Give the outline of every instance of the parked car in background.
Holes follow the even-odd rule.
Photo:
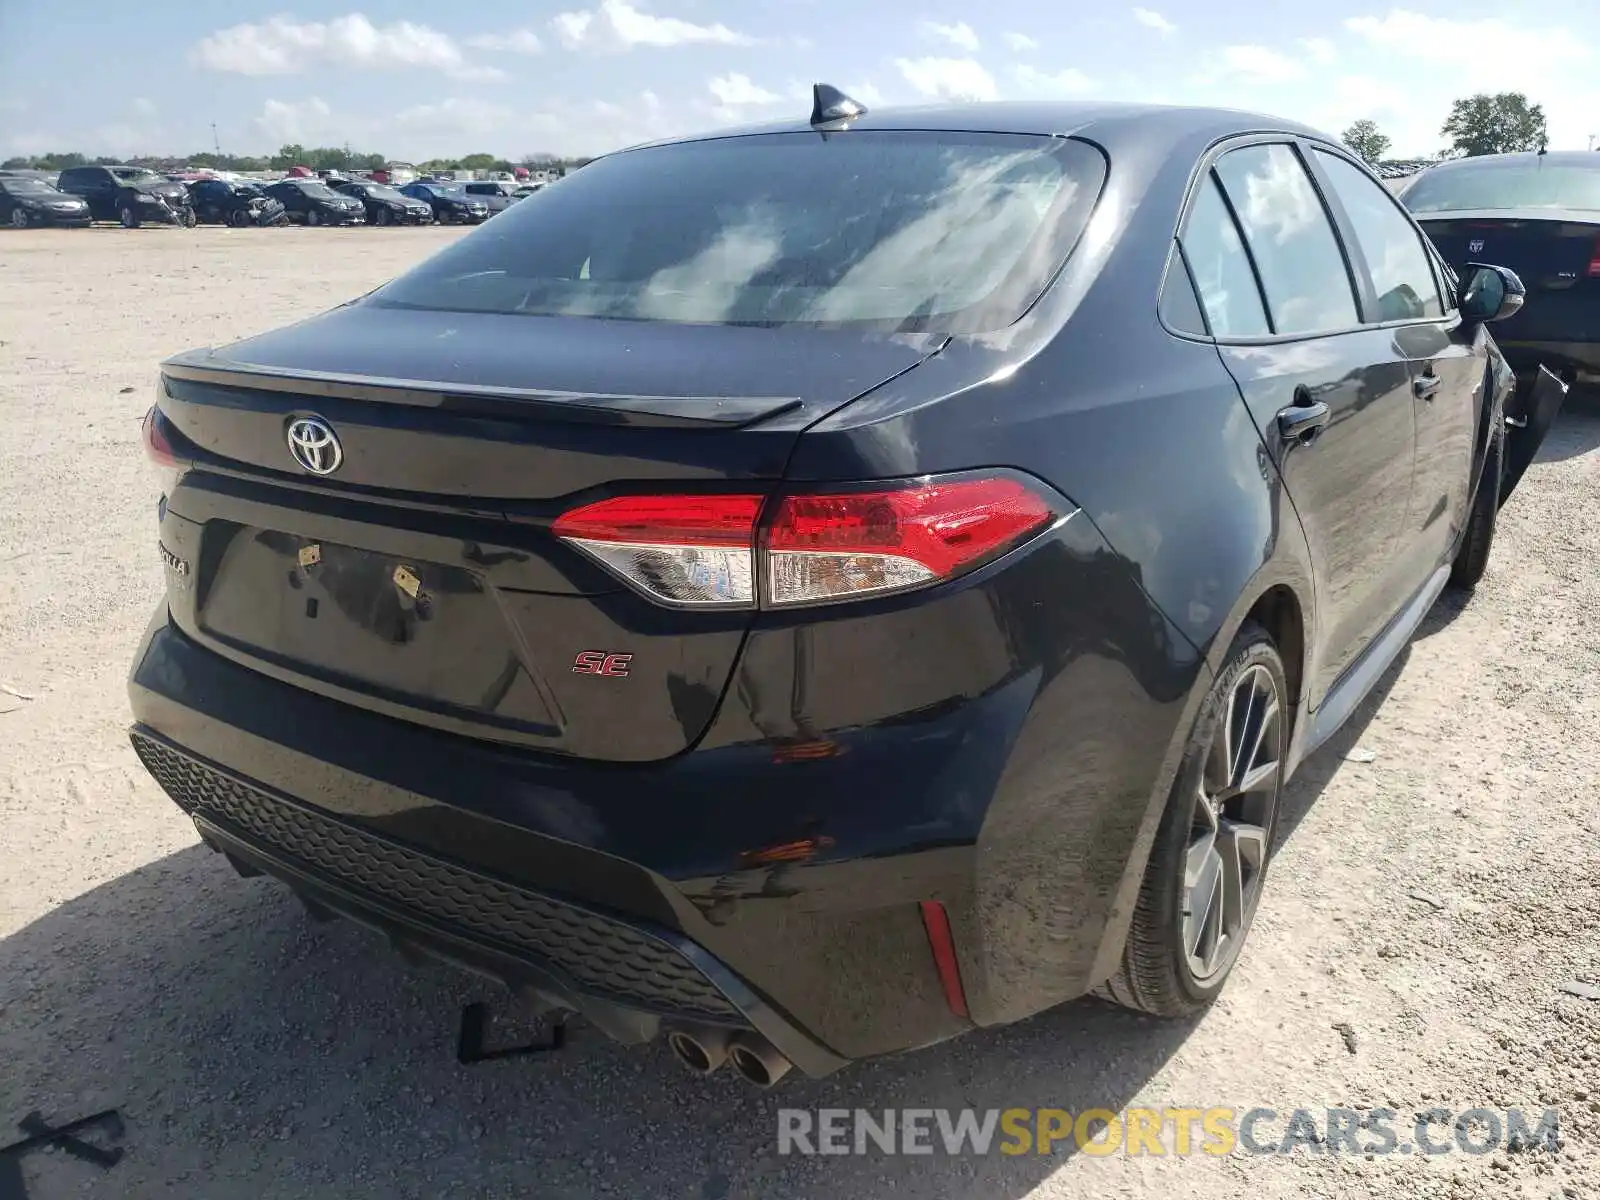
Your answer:
[[[513,195],[519,199],[524,199],[534,194],[543,189],[547,185],[543,182],[537,182],[533,183],[521,184],[514,189]]]
[[[368,223],[377,225],[400,224],[430,224],[435,220],[432,206],[426,202],[403,194],[397,189],[381,183],[357,181],[349,181],[335,186],[336,190],[359,200],[364,206],[365,218]]]
[[[503,181],[480,181],[466,183],[462,188],[469,198],[484,200],[491,215],[503,211],[521,197],[517,195],[513,185]]]
[[[441,223],[480,223],[488,218],[490,211],[484,198],[468,196],[457,184],[418,181],[399,189],[403,195],[428,203],[433,211],[435,219]]]
[[[335,191],[318,178],[295,177],[282,180],[266,186],[266,194],[282,203],[290,220],[309,226],[358,224],[365,222],[366,210],[361,200]]]
[[[112,165],[75,167],[62,170],[58,185],[62,191],[77,195],[87,202],[93,220],[118,220],[126,227],[136,227],[146,221],[193,226],[195,220],[186,185],[169,181],[148,168]]]
[[[224,224],[236,227],[265,226],[288,223],[285,206],[278,200],[266,194],[261,187],[252,183],[234,182],[218,179],[201,179],[190,185],[190,195],[199,223]]]
[[[92,222],[87,202],[77,196],[64,193],[42,180],[26,177],[0,176],[0,220],[17,228],[26,228],[33,225],[86,226]]]
[[[1496,340],[1519,375],[1527,379],[1542,363],[1569,379],[1600,380],[1600,154],[1589,152],[1549,152],[1480,156],[1438,163],[1412,178],[1401,198],[1457,274],[1470,274],[1469,263],[1491,261],[1513,268],[1528,288],[1529,304],[1496,328]]]

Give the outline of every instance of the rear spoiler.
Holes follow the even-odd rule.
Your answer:
[[[800,407],[801,398],[776,396],[657,396],[594,394],[291,370],[216,359],[207,350],[177,355],[161,363],[163,386],[167,393],[178,397],[185,383],[262,391],[288,392],[303,396],[444,409],[472,415],[599,424],[683,428],[730,429],[753,425]]]

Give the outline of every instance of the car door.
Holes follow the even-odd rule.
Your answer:
[[[1410,365],[1390,331],[1363,327],[1355,281],[1336,229],[1292,139],[1259,139],[1226,147],[1215,157],[1195,197],[1180,240],[1222,359],[1235,379],[1302,524],[1312,556],[1316,587],[1316,612],[1308,684],[1314,707],[1404,602],[1407,572],[1399,561],[1411,489],[1415,442]]]
[[[1411,367],[1416,444],[1412,497],[1400,553],[1412,566],[1412,582],[1417,587],[1450,556],[1468,516],[1477,443],[1483,413],[1488,351],[1483,325],[1463,322],[1453,300],[1444,294],[1422,233],[1384,187],[1347,157],[1326,147],[1312,147],[1310,157],[1334,213],[1343,228],[1362,289],[1363,310],[1369,322],[1390,330]]]

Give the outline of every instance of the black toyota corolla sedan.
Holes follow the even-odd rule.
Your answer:
[[[373,292],[293,327],[167,360],[144,440],[165,475],[158,536],[168,586],[130,674],[136,752],[213,847],[242,872],[283,879],[316,914],[341,914],[383,930],[401,947],[495,975],[547,1012],[575,1012],[627,1043],[664,1035],[683,1062],[767,1083],[1017,1020],[1093,990],[1143,1012],[1182,1018],[1219,995],[1261,902],[1284,781],[1348,718],[1449,582],[1469,590],[1484,572],[1509,462],[1532,453],[1555,404],[1508,411],[1510,378],[1485,327],[1523,302],[1514,274],[1486,266],[1457,284],[1405,211],[1349,152],[1313,130],[1241,113],[1091,104],[957,107],[873,114],[823,88],[812,119],[637,148],[600,159]]]

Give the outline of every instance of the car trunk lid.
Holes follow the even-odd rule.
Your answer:
[[[1526,309],[1496,327],[1496,338],[1503,341],[1537,341],[1592,340],[1596,318],[1600,318],[1600,213],[1588,210],[1507,210],[1490,209],[1419,215],[1418,220],[1449,264],[1464,279],[1469,262],[1489,263],[1510,268],[1521,277],[1529,293]]]
[[[391,309],[357,302],[293,327],[218,350],[185,354],[164,363],[159,411],[177,457],[193,465],[169,496],[160,531],[174,616],[191,637],[262,671],[363,706],[469,735],[593,758],[643,762],[669,756],[691,745],[712,719],[752,614],[745,610],[677,611],[638,595],[549,529],[557,515],[617,491],[760,491],[781,477],[797,436],[813,420],[923,361],[943,339],[814,329],[716,327]],[[307,470],[290,454],[288,427],[309,416],[325,423],[341,444],[342,461],[324,477]]]

